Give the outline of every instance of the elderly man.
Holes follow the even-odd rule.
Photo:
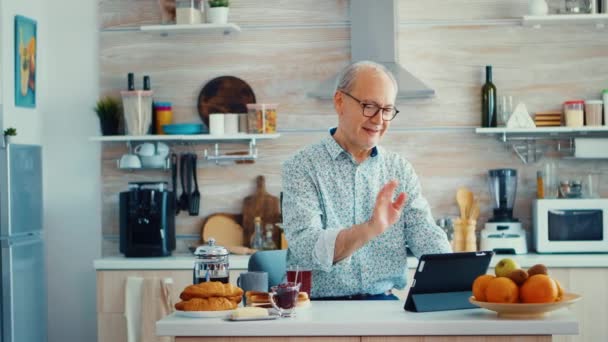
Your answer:
[[[431,253],[450,253],[451,249],[445,233],[435,224],[428,204],[422,195],[418,179],[411,165],[397,154],[388,151],[378,145],[393,120],[399,112],[395,106],[397,86],[394,76],[383,65],[363,60],[346,67],[339,80],[334,96],[334,106],[338,116],[338,127],[330,129],[328,136],[319,142],[304,148],[284,163],[282,172],[283,188],[283,225],[289,245],[287,264],[313,269],[313,286],[311,295],[312,299],[398,299],[389,291],[393,288],[403,289],[406,284],[406,242],[416,256]]]

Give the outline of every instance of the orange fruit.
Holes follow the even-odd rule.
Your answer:
[[[486,301],[486,298],[485,291],[490,280],[497,278],[494,275],[486,274],[485,275],[481,275],[476,278],[473,284],[472,289],[473,296],[474,296],[476,300],[481,301]]]
[[[559,292],[557,284],[552,278],[544,274],[535,274],[527,279],[521,287],[520,290],[520,298],[523,303],[547,303],[556,301]]]
[[[519,301],[519,289],[517,285],[514,281],[509,278],[505,277],[498,277],[489,281],[485,290],[485,296],[487,302],[501,303],[515,303]]]

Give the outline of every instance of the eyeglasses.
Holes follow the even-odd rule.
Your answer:
[[[381,116],[384,121],[390,121],[395,118],[395,116],[400,112],[396,108],[392,107],[385,108],[377,106],[376,104],[371,103],[367,103],[358,99],[350,94],[341,90],[340,92],[346,95],[359,103],[362,109],[363,116],[370,118],[374,117],[381,110],[382,112]]]

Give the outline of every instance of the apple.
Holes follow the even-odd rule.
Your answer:
[[[516,261],[510,258],[503,258],[496,264],[495,269],[495,273],[497,277],[508,277],[511,272],[520,268]]]

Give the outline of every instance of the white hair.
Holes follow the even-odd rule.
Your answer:
[[[336,91],[340,91],[351,92],[354,86],[357,75],[361,70],[366,69],[373,69],[380,72],[383,72],[392,82],[396,92],[398,91],[398,87],[397,82],[393,74],[384,66],[378,63],[371,61],[367,61],[365,60],[352,63],[345,67],[340,74],[336,84]]]

